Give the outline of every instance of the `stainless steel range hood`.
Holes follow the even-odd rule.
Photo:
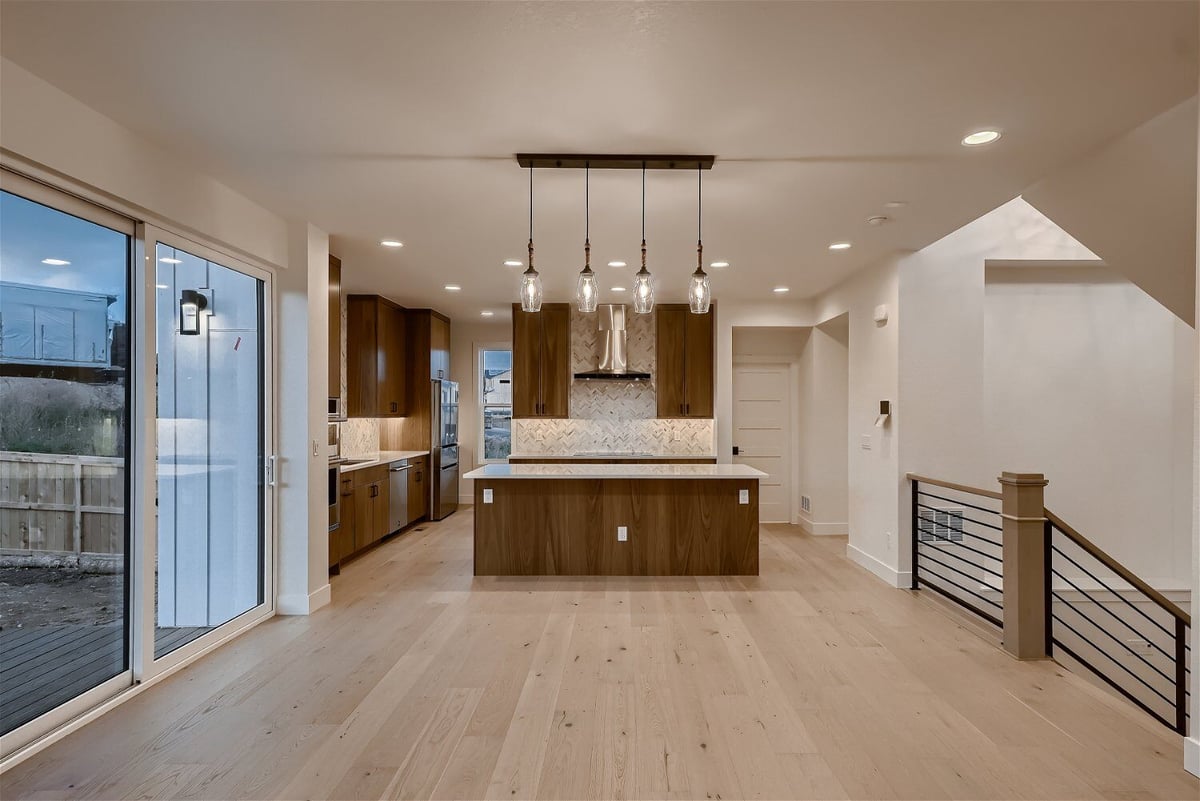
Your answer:
[[[600,352],[598,356],[598,369],[574,374],[575,379],[621,381],[645,381],[651,378],[649,373],[628,370],[627,358],[626,306],[617,304],[602,304],[597,310]]]

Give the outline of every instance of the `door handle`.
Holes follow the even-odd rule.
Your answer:
[[[407,466],[395,467],[389,468],[389,472],[396,473],[401,472],[405,472],[412,469],[411,465]]]

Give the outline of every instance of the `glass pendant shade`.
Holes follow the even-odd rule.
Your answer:
[[[654,307],[654,291],[650,272],[643,266],[635,276],[633,287],[633,304],[635,312],[642,314],[651,313]]]
[[[585,313],[595,312],[598,304],[599,289],[596,275],[588,265],[579,274],[577,285],[577,294],[576,298],[578,311]]]
[[[531,266],[523,273],[521,285],[521,304],[523,312],[539,312],[542,306],[543,294],[542,282],[537,271]]]
[[[701,268],[697,268],[691,278],[689,289],[689,305],[691,313],[700,314],[708,314],[711,302],[711,291],[708,277]]]

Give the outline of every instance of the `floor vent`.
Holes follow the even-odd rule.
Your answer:
[[[919,542],[944,542],[959,543],[963,541],[963,518],[964,510],[956,508],[932,509],[918,509]]]

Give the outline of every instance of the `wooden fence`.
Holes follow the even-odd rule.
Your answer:
[[[123,458],[21,453],[0,451],[0,551],[8,553],[38,553],[119,555],[124,553],[125,527],[125,467]]]

